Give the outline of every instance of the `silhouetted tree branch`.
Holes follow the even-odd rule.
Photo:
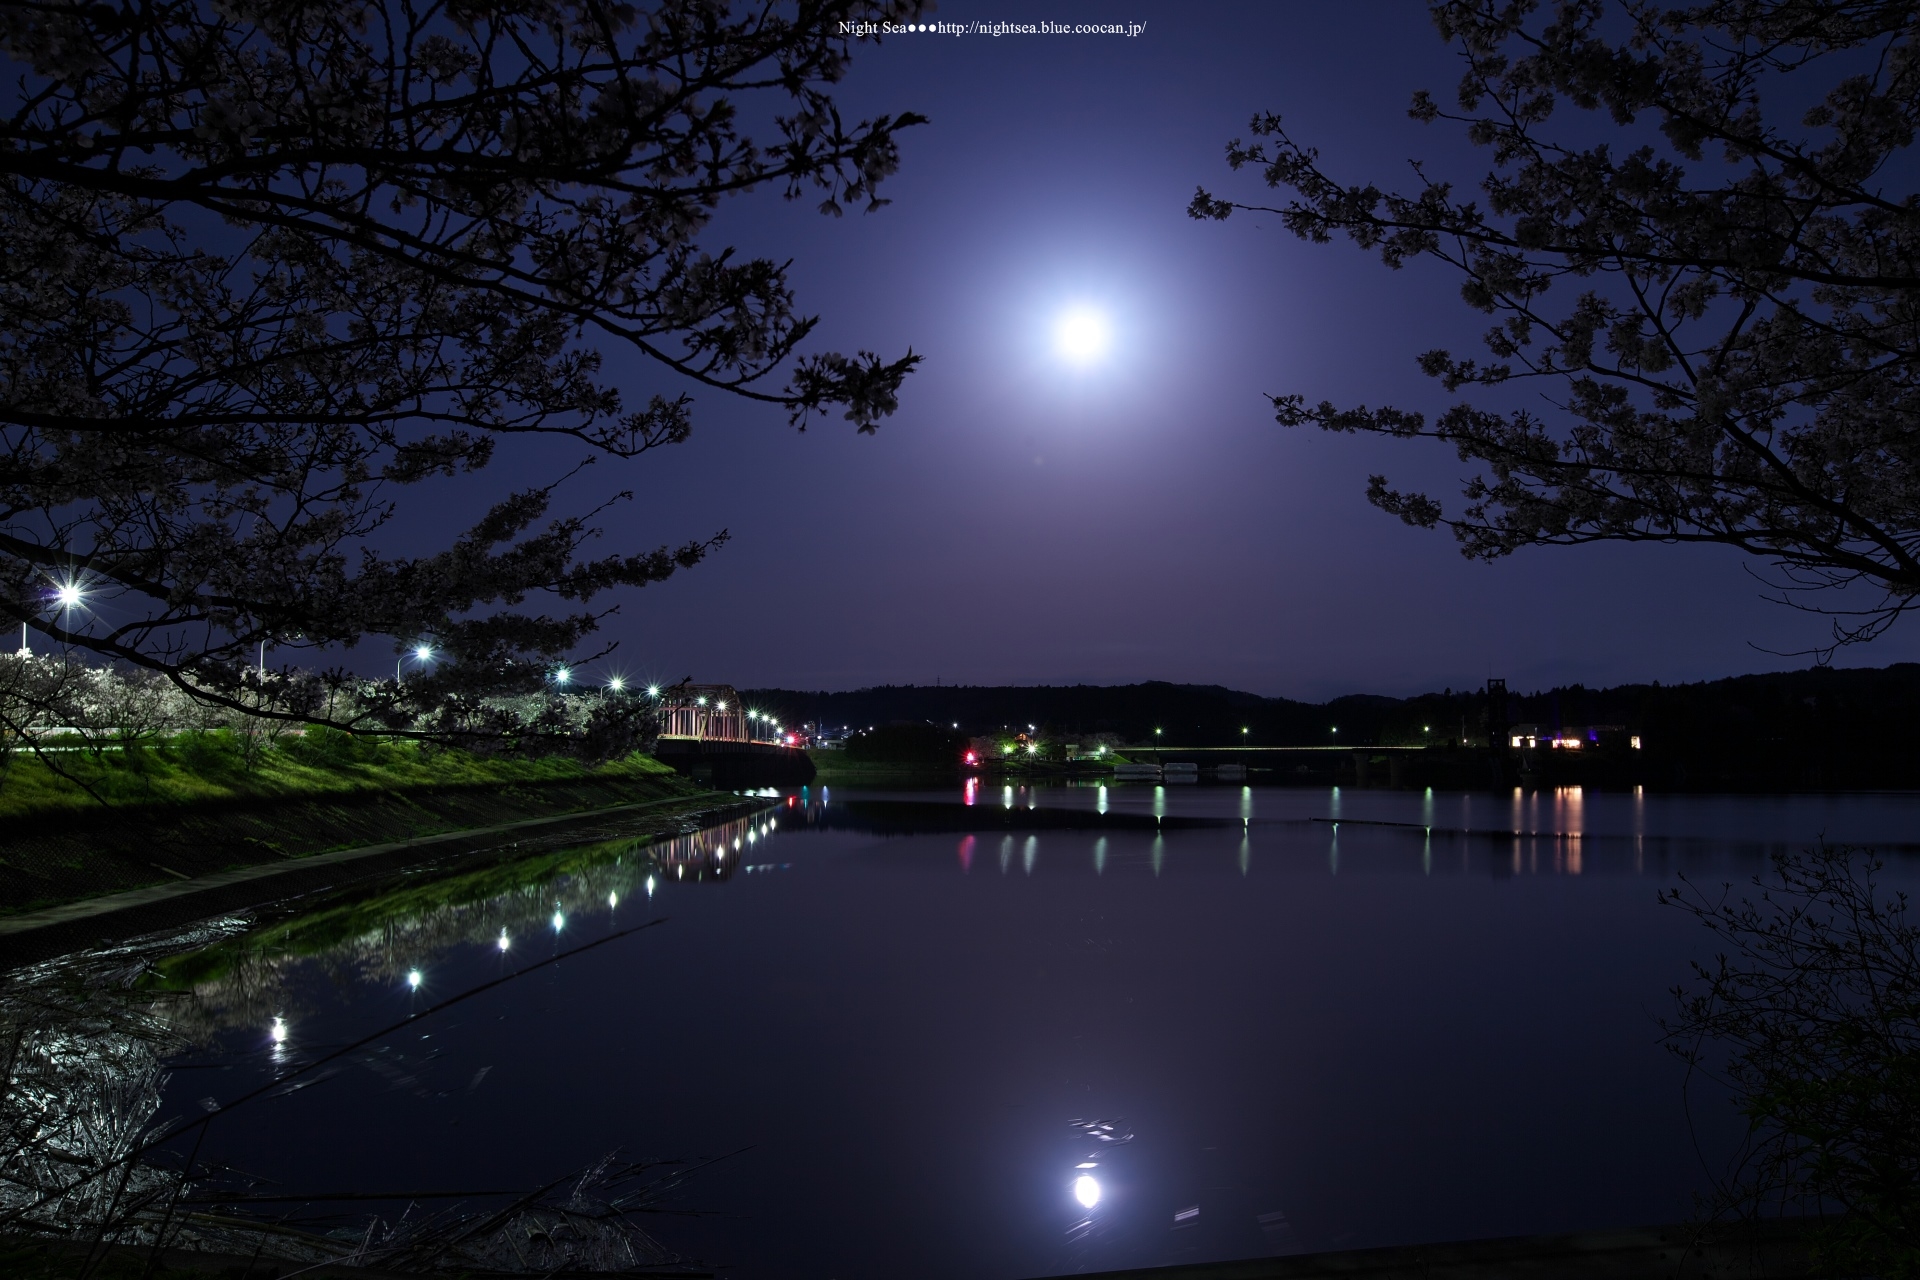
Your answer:
[[[1676,1011],[1666,1024],[1670,1046],[1693,1068],[1723,1085],[1748,1121],[1748,1136],[1720,1192],[1718,1208],[1742,1216],[1831,1215],[1814,1239],[1825,1273],[1906,1277],[1920,1272],[1920,935],[1905,895],[1881,891],[1876,882],[1882,864],[1867,852],[1823,845],[1799,854],[1775,856],[1771,876],[1754,879],[1755,896],[1709,895],[1689,885],[1661,897],[1706,924],[1721,950],[1710,963],[1695,963],[1696,985],[1675,989]]]
[[[1415,259],[1439,260],[1461,275],[1463,299],[1498,320],[1482,337],[1490,360],[1430,350],[1419,363],[1450,392],[1540,378],[1558,386],[1550,412],[1494,411],[1461,401],[1435,417],[1393,408],[1312,406],[1298,393],[1272,397],[1280,423],[1446,441],[1476,467],[1459,513],[1372,476],[1369,501],[1419,527],[1449,526],[1469,558],[1494,559],[1526,546],[1613,541],[1724,543],[1772,563],[1779,598],[1833,615],[1834,645],[1877,636],[1920,594],[1920,440],[1915,411],[1920,206],[1908,164],[1920,102],[1913,7],[1884,1],[1728,0],[1679,8],[1573,0],[1547,11],[1534,0],[1454,0],[1431,7],[1441,32],[1466,64],[1452,111],[1423,91],[1412,101],[1415,120],[1456,124],[1494,159],[1475,199],[1416,166],[1417,189],[1403,193],[1341,182],[1270,113],[1226,149],[1233,168],[1253,167],[1290,198],[1277,209],[1195,193],[1190,215],[1216,219],[1259,207],[1312,243],[1345,236],[1395,269]],[[1881,593],[1867,608],[1830,606],[1833,590],[1858,583]]]
[[[801,352],[815,320],[798,312],[782,264],[706,244],[702,235],[721,200],[764,188],[819,196],[822,211],[875,207],[912,114],[844,123],[829,92],[848,66],[841,21],[905,16],[918,0],[800,0],[796,4],[594,0],[408,5],[379,0],[0,2],[0,43],[15,70],[13,101],[0,123],[0,614],[65,647],[158,672],[199,696],[257,714],[237,690],[259,644],[324,650],[374,637],[430,640],[447,663],[417,694],[526,692],[603,617],[588,602],[690,568],[726,536],[588,558],[596,515],[557,511],[554,484],[524,486],[433,552],[393,556],[376,545],[384,527],[426,498],[418,486],[485,468],[503,436],[556,436],[595,458],[629,459],[688,437],[694,386],[780,405],[796,427],[828,409],[871,432],[918,358]],[[604,350],[631,353],[665,388],[632,405],[602,374]],[[56,599],[66,583],[86,589],[77,608]],[[552,614],[526,605],[535,595],[561,602]]]

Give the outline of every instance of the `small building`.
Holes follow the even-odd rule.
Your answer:
[[[1572,726],[1550,730],[1532,723],[1513,725],[1509,731],[1509,746],[1516,749],[1538,749],[1542,747],[1571,751],[1618,747],[1638,750],[1641,746],[1641,736],[1629,733],[1624,725],[1600,725]]]

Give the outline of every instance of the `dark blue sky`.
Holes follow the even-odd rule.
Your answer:
[[[824,316],[816,345],[925,353],[899,413],[869,438],[836,421],[794,434],[779,412],[701,393],[691,442],[626,466],[596,466],[574,495],[634,487],[641,499],[610,516],[608,547],[652,546],[728,527],[733,543],[695,571],[626,598],[608,633],[621,644],[610,664],[635,675],[820,689],[899,683],[1212,682],[1296,698],[1472,685],[1499,673],[1521,686],[1704,678],[1807,663],[1755,649],[1800,650],[1824,637],[1824,622],[1768,604],[1734,552],[1654,546],[1536,550],[1491,566],[1463,561],[1448,534],[1411,530],[1365,504],[1366,475],[1377,470],[1455,500],[1463,466],[1444,450],[1277,427],[1264,392],[1435,409],[1447,396],[1414,369],[1414,355],[1434,345],[1473,346],[1486,323],[1438,268],[1392,272],[1349,245],[1303,245],[1265,217],[1201,224],[1184,215],[1195,185],[1257,200],[1257,179],[1227,172],[1221,150],[1257,110],[1279,110],[1340,176],[1404,185],[1414,155],[1471,179],[1477,160],[1453,132],[1405,118],[1413,89],[1452,90],[1457,68],[1418,3],[993,5],[952,1],[940,20],[1143,21],[1141,37],[912,35],[861,48],[840,99],[848,116],[915,109],[933,122],[908,134],[886,210],[836,220],[760,195],[725,210],[715,232],[749,250],[791,257],[801,307]],[[1104,364],[1075,370],[1055,355],[1051,325],[1074,304],[1100,306],[1112,319],[1115,346]],[[1920,656],[1911,628],[1840,661],[1874,666]],[[637,393],[666,387],[636,360],[620,376]]]

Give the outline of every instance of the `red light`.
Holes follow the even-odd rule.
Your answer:
[[[785,740],[788,746],[795,745],[796,741],[795,735],[787,734]]]
[[[973,751],[969,750],[965,755],[965,763],[972,764],[977,762],[977,754]]]

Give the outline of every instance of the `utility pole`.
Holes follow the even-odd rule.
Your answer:
[[[1508,768],[1510,737],[1509,730],[1506,681],[1502,678],[1489,678],[1486,684],[1487,708],[1487,724],[1494,786],[1506,787],[1510,775]]]

